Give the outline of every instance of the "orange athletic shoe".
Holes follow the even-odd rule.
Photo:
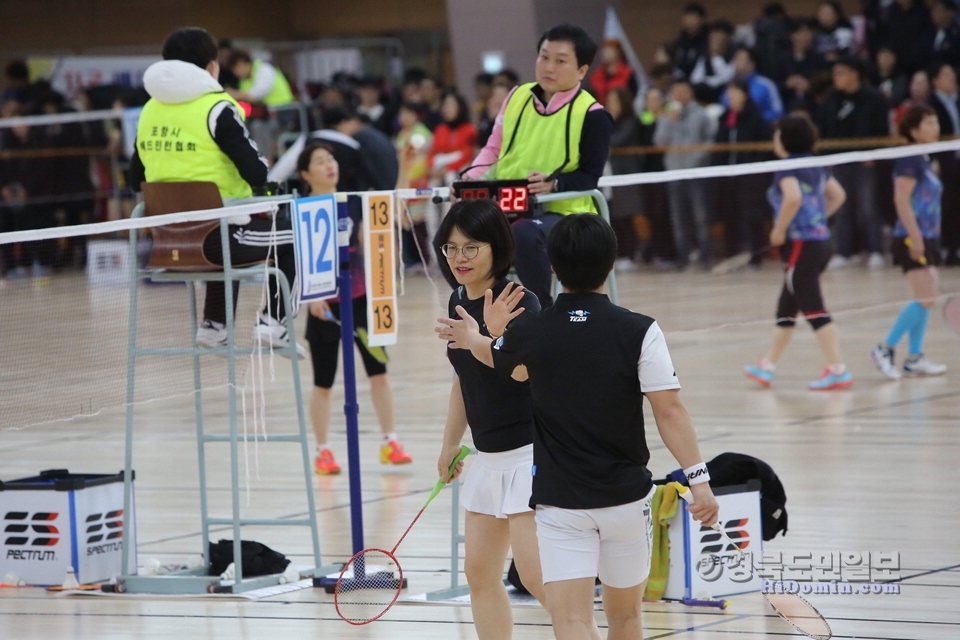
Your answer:
[[[335,475],[341,473],[341,468],[337,463],[330,449],[323,449],[316,457],[314,462],[315,468],[315,472],[320,475]]]
[[[381,464],[392,464],[397,465],[411,463],[412,458],[403,448],[397,440],[392,440],[380,446],[380,460]]]

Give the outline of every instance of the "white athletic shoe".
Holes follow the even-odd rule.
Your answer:
[[[196,335],[196,342],[199,347],[210,348],[226,347],[228,342],[228,337],[226,327],[221,323],[209,320],[204,320],[198,329]]]
[[[269,347],[276,349],[283,349],[287,347],[289,343],[289,336],[287,328],[284,324],[269,316],[260,316],[259,320],[253,331],[253,340],[255,346]],[[307,352],[303,346],[295,342],[297,357],[301,360],[306,358]],[[285,351],[280,355],[286,355]]]
[[[866,264],[867,269],[877,269],[885,267],[885,262],[884,258],[882,254],[877,252],[869,254]]]
[[[841,268],[845,268],[851,265],[851,259],[838,254],[831,257],[828,263],[826,269],[831,270]]]
[[[882,344],[878,344],[870,353],[872,359],[879,371],[885,375],[888,379],[897,380],[901,378],[901,373],[894,363],[894,350]]]
[[[946,364],[936,363],[928,360],[922,353],[916,356],[911,356],[904,362],[903,367],[904,373],[909,376],[933,376],[945,374],[947,368]]]

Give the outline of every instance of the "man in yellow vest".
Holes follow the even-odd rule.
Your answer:
[[[464,175],[465,179],[528,179],[530,194],[542,194],[557,191],[579,191],[596,189],[608,157],[613,126],[612,118],[581,85],[597,50],[597,45],[581,27],[561,23],[547,31],[539,39],[535,70],[536,82],[519,85],[507,97],[496,119],[493,130],[487,143]],[[544,308],[552,304],[550,268],[545,249],[546,238],[555,223],[570,213],[597,212],[591,198],[576,198],[545,203],[545,212],[532,218],[521,218],[512,225],[517,244],[515,264],[518,276],[525,287],[536,294]]]
[[[264,105],[269,109],[268,113],[255,109],[247,123],[252,137],[262,152],[272,161],[276,159],[278,152],[276,142],[281,130],[293,130],[295,125],[299,120],[299,113],[292,108],[297,102],[289,83],[281,71],[268,62],[260,59],[252,59],[248,51],[241,49],[232,49],[227,62],[228,67],[238,80],[237,89],[228,88],[227,92],[236,99],[247,103]]]
[[[275,107],[293,103],[296,99],[287,80],[281,71],[268,62],[260,59],[253,60],[248,51],[241,49],[233,49],[230,54],[228,61],[228,67],[238,79],[238,90],[229,92],[238,100],[253,103],[262,103],[269,107]]]
[[[218,81],[217,43],[206,30],[189,26],[173,32],[166,40],[162,51],[163,61],[151,65],[144,74],[144,86],[151,97],[141,112],[130,170],[132,183],[137,189],[142,182],[209,181],[216,183],[223,199],[248,197],[266,182],[268,165],[248,135],[242,111],[235,100],[226,93]],[[272,258],[295,290],[296,271],[292,231],[289,222],[276,228],[274,220],[260,215],[231,217],[229,250],[233,264],[251,263]],[[225,288],[223,283],[209,282],[206,288],[203,320],[195,339],[200,346],[212,348],[227,345]],[[270,278],[267,303],[254,330],[254,340],[261,344],[283,348],[289,341],[284,310],[275,278]],[[205,237],[204,252],[212,262],[223,264],[219,228]],[[297,344],[299,358],[305,357],[306,351]],[[238,283],[234,283],[234,307],[239,289]]]

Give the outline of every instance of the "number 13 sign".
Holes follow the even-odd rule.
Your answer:
[[[364,243],[366,288],[368,301],[367,318],[369,330],[368,338],[370,346],[381,346],[397,344],[396,260],[395,213],[395,192],[368,192],[363,195],[364,219]]]
[[[337,208],[334,194],[296,199],[293,224],[296,264],[301,302],[329,298],[337,293],[338,257],[337,228]]]

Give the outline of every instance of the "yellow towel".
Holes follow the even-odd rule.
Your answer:
[[[669,553],[669,521],[676,515],[679,497],[676,487],[673,482],[666,485],[657,485],[652,503],[653,521],[653,545],[650,572],[643,599],[650,600],[661,600],[665,592],[669,573],[670,562]]]

